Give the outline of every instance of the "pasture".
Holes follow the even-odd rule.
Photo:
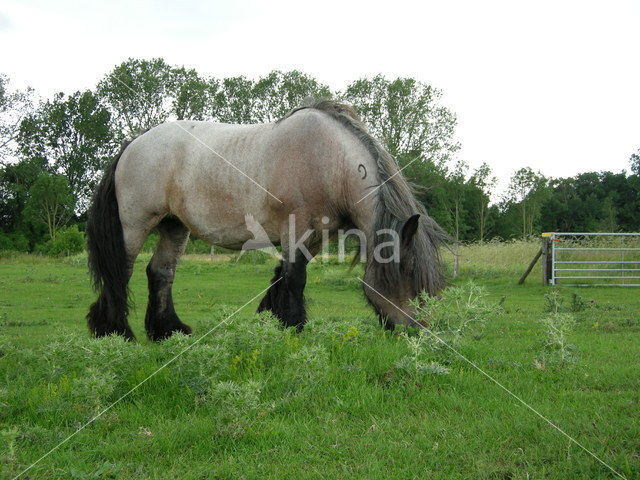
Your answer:
[[[302,334],[280,328],[272,317],[255,315],[258,297],[26,473],[24,479],[320,479],[324,478],[411,479],[574,479],[620,478],[457,356],[438,358],[447,371],[403,368],[411,354],[411,335],[383,331],[362,297],[358,267],[351,274],[345,266],[330,262],[310,264],[306,291],[310,320]],[[173,292],[177,312],[194,330],[193,337],[178,336],[157,344],[145,340],[143,325],[147,294],[144,267],[150,255],[140,255],[131,285],[135,306],[130,318],[139,342],[128,343],[116,337],[89,339],[84,317],[94,295],[90,288],[85,256],[56,259],[26,254],[0,258],[0,467],[3,478],[12,479],[41,456],[263,290],[271,279],[274,262],[188,254],[179,265]],[[627,479],[640,478],[640,378],[640,296],[635,288],[559,288],[562,312],[576,320],[566,334],[568,361],[544,354],[549,337],[547,288],[541,286],[538,266],[523,287],[514,285],[539,245],[521,242],[463,247],[460,277],[453,282],[461,286],[472,280],[487,290],[487,301],[498,308],[481,333],[466,338],[457,349]],[[428,363],[435,352],[420,352]]]

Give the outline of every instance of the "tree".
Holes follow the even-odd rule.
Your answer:
[[[360,79],[350,84],[341,96],[356,107],[365,122],[393,156],[411,158],[419,157],[439,165],[444,165],[459,148],[459,144],[453,140],[456,118],[454,114],[445,107],[439,104],[442,96],[441,92],[433,87],[410,78],[398,78],[391,81],[380,75],[370,79]]]
[[[33,108],[33,91],[30,87],[22,91],[9,91],[9,79],[7,76],[0,74],[0,162],[15,154],[14,143],[18,134],[21,121]]]
[[[461,220],[464,213],[462,209],[466,191],[466,178],[468,166],[463,160],[458,160],[455,164],[453,169],[449,173],[447,177],[448,183],[448,194],[446,200],[453,222],[453,228],[455,244],[454,245],[454,260],[453,277],[457,278],[459,267],[459,246],[462,224]]]
[[[606,197],[602,203],[602,216],[598,230],[608,232],[615,232],[618,226],[617,223],[617,211],[612,197]]]
[[[632,154],[630,158],[630,164],[631,170],[634,175],[640,176],[640,148],[637,153]]]
[[[149,60],[140,60],[131,58],[116,67],[99,82],[97,88],[97,94],[105,103],[110,113],[115,129],[122,137],[129,138],[134,136],[146,129],[164,122],[171,113],[172,106],[176,109],[186,110],[184,97],[180,106],[174,102],[179,83],[179,77],[194,80],[193,74],[182,70],[175,70],[161,58],[156,58]]]
[[[295,70],[287,72],[275,70],[265,76],[253,81],[243,76],[225,78],[219,84],[218,92],[215,96],[215,104],[211,110],[213,118],[219,121],[229,123],[264,123],[274,121],[282,117],[291,110],[302,105],[305,99],[330,97],[331,93],[328,87],[321,84],[311,77]]]
[[[220,89],[216,96],[215,114],[215,118],[219,121],[227,123],[251,123],[254,121],[253,114],[253,108],[254,101],[252,93],[253,89],[253,82],[249,79],[243,76],[225,78],[221,83]]]
[[[0,230],[7,232],[14,232],[22,230],[26,227],[23,221],[23,213],[29,193],[29,190],[40,174],[47,170],[47,166],[43,159],[35,159],[22,159],[14,163],[9,163],[0,168]]]
[[[456,243],[460,241],[460,234],[463,227],[461,222],[463,216],[462,207],[464,200],[466,191],[465,187],[468,165],[462,160],[458,160],[455,164],[453,169],[449,171],[447,176],[448,184],[447,188],[448,192],[447,204],[453,221],[453,232]]]
[[[417,199],[423,204],[432,218],[443,228],[449,232],[453,230],[453,223],[447,202],[448,186],[448,169],[444,166],[435,164],[429,161],[413,161],[400,157],[398,163],[406,165],[402,172],[413,185]]]
[[[475,188],[472,193],[474,207],[473,205],[474,214],[477,224],[477,238],[480,242],[484,241],[487,227],[487,219],[489,211],[489,205],[491,194],[497,180],[495,176],[491,176],[492,172],[488,164],[484,163],[475,170],[470,179],[470,184]]]
[[[29,197],[26,203],[25,210],[25,218],[34,225],[40,224],[45,226],[51,239],[55,239],[57,231],[66,224],[73,214],[75,203],[73,196],[66,178],[61,175],[42,174],[34,183],[29,190]]]
[[[534,172],[530,167],[524,167],[515,172],[511,179],[505,200],[508,206],[509,203],[517,206],[521,214],[522,236],[529,236],[533,234],[534,225],[540,215],[540,209],[546,195],[547,179],[538,172]]]
[[[215,79],[207,80],[199,76],[195,70],[187,70],[181,67],[173,69],[172,76],[172,101],[171,114],[175,116],[177,120],[205,120],[217,117],[217,110],[215,104],[216,95],[219,93],[219,82]]]
[[[95,95],[89,91],[75,93],[67,97],[60,93],[54,96],[53,100],[45,102],[37,110],[22,121],[18,138],[19,150],[24,158],[39,159],[47,164],[53,172],[62,174],[66,177],[75,198],[80,212],[85,210],[99,174],[117,150],[114,132],[110,129],[110,114]]]
[[[296,70],[285,72],[274,70],[264,77],[260,78],[253,86],[251,93],[254,100],[252,107],[252,120],[259,122],[272,122],[282,117],[292,109],[301,106],[307,98],[326,98],[332,96],[328,86],[319,83],[315,79]]]

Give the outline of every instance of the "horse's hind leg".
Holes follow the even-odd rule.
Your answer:
[[[189,230],[177,219],[173,217],[167,217],[161,221],[157,227],[160,237],[153,256],[146,269],[148,280],[149,298],[145,321],[145,326],[149,339],[156,341],[167,338],[175,332],[191,333],[191,328],[180,321],[175,311],[172,298],[172,286],[179,257],[183,254],[189,237]]]
[[[108,257],[101,251],[91,253],[96,256],[102,254],[102,260],[101,265],[113,264],[122,269],[123,277],[103,275],[98,298],[91,306],[87,318],[90,331],[97,337],[101,337],[113,334],[118,334],[129,340],[134,340],[135,336],[129,325],[127,318],[128,312],[128,283],[133,270],[133,265],[141,247],[149,231],[122,226],[122,235],[124,243],[122,257],[113,251]],[[104,267],[101,267],[101,271],[111,271]],[[92,248],[91,240],[88,248]]]

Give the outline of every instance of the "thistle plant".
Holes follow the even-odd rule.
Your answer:
[[[426,373],[445,375],[450,373],[449,368],[434,360],[429,360],[433,352],[428,348],[433,345],[427,337],[431,336],[427,331],[421,330],[418,335],[412,336],[403,333],[404,338],[410,354],[403,357],[396,363],[396,367],[404,371],[416,379]]]
[[[455,355],[455,351],[462,347],[470,338],[477,339],[481,338],[486,323],[499,314],[500,305],[489,302],[484,288],[470,282],[462,286],[447,288],[440,297],[432,297],[423,292],[413,304],[416,309],[416,320],[423,326],[417,335],[403,334],[410,353],[395,365],[413,375],[425,373],[444,374],[450,373],[447,366]]]
[[[563,308],[564,298],[562,297],[557,289],[553,289],[548,293],[544,295],[544,311],[551,313],[559,313]]]
[[[571,313],[563,312],[562,307],[563,299],[556,290],[545,295],[545,309],[550,313],[541,318],[540,322],[543,326],[545,336],[543,344],[543,349],[536,359],[535,364],[537,368],[543,369],[548,365],[556,365],[561,366],[575,362],[576,358],[574,353],[575,347],[568,342],[568,337],[575,327],[576,321],[575,316]],[[576,299],[572,299],[572,306],[576,304]]]
[[[416,319],[429,330],[433,350],[450,350],[446,345],[456,348],[468,337],[480,338],[488,321],[501,313],[499,306],[488,301],[486,289],[470,282],[462,286],[448,288],[443,292],[441,297],[432,297],[423,292],[419,298],[414,304],[416,308]]]
[[[571,295],[571,311],[574,312],[580,312],[584,311],[587,307],[587,302],[578,294],[574,292]]]

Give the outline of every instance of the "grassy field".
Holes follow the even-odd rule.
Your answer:
[[[582,479],[621,478],[515,400],[461,358],[430,351],[421,352],[421,363],[435,360],[447,368],[445,374],[405,368],[416,336],[382,331],[363,300],[356,271],[350,274],[344,265],[310,265],[307,292],[310,322],[301,334],[281,329],[271,317],[254,315],[258,298],[27,472],[22,479],[310,479],[335,478],[400,479]],[[148,343],[142,330],[146,295],[145,256],[140,259],[131,284],[136,306],[130,318],[139,342],[126,343],[117,338],[89,339],[83,319],[92,297],[83,256],[62,259],[22,256],[0,258],[0,477],[11,479],[267,286],[274,265],[192,256],[181,262],[174,290],[176,310],[195,329],[192,337],[178,336],[159,344]],[[466,247],[462,252],[460,286],[471,280],[488,291],[487,303],[500,306],[481,333],[463,338],[459,351],[628,479],[640,478],[640,297],[638,290],[618,288],[558,289],[563,302],[558,318],[572,317],[576,323],[566,334],[568,360],[561,361],[548,350],[548,300],[536,269],[524,287],[514,285],[538,245],[513,243]]]

